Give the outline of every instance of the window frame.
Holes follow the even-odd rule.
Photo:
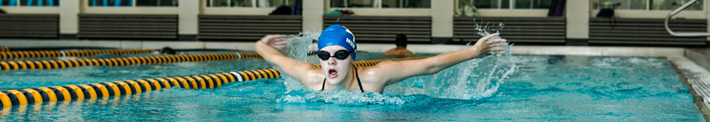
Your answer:
[[[4,4],[1,6],[0,7],[4,8],[6,7],[10,8],[11,7],[34,7],[38,8],[45,7],[58,7],[56,8],[60,7],[61,4],[58,3],[62,0],[55,0],[55,2],[59,5],[53,6],[38,6],[34,5],[32,6],[28,6],[21,4],[23,3],[22,1],[24,0],[17,0],[17,2],[15,6],[9,6],[9,4],[7,5]],[[9,0],[0,0],[1,1],[11,1]]]
[[[497,0],[499,5],[497,8],[476,8],[479,10],[547,10],[547,8],[532,8],[533,4],[535,0],[531,0],[531,2],[529,3],[529,7],[531,8],[515,8],[515,4],[516,0],[508,0],[510,1],[508,4],[509,7],[507,8],[501,8],[502,1],[505,1],[503,0]],[[455,10],[456,8],[457,10],[460,3],[460,0],[457,0],[453,3],[455,4],[454,6]],[[475,1],[477,0],[472,0]]]
[[[509,2],[509,8],[501,8],[501,6],[498,6],[498,8],[477,8],[478,13],[479,13],[478,17],[547,17],[548,11],[550,10],[546,9],[536,8],[521,9],[517,9],[513,6],[515,1],[511,0],[511,2]],[[460,0],[456,0],[455,2],[454,0],[454,9],[451,11],[455,11],[459,8]],[[499,0],[500,3],[502,3],[502,0]]]
[[[325,4],[326,8],[333,9],[431,9],[431,5],[429,8],[405,8],[401,7],[397,8],[383,8],[382,5],[382,0],[373,0],[373,3],[378,5],[376,6],[378,7],[371,7],[373,8],[367,7],[357,7],[353,8],[347,7],[332,7],[330,3],[331,3],[332,0],[325,0]],[[430,2],[434,1],[436,0],[430,0]],[[399,3],[402,4],[402,2]]]
[[[204,0],[204,6],[202,7],[209,8],[273,8],[279,8],[277,7],[259,7],[258,4],[260,0],[251,0],[253,4],[252,3],[251,7],[233,6],[222,6],[214,7],[214,5],[208,5],[208,3],[212,4],[214,3],[213,1],[215,0]],[[282,0],[283,2],[288,3],[290,2],[288,1],[294,1],[292,0]],[[228,5],[231,5],[231,1],[233,0],[227,0]],[[263,0],[265,1],[267,0]]]
[[[629,11],[633,10],[638,11],[665,11],[669,12],[674,10],[676,9],[666,10],[651,10],[652,2],[651,4],[650,0],[646,0],[645,9],[615,9],[615,11]],[[703,5],[702,4],[703,8],[700,10],[691,10],[687,9],[683,11],[705,11],[706,8],[705,3],[706,1],[701,0]],[[590,1],[590,9],[595,10],[601,10],[597,8],[596,9],[593,2],[595,1]]]
[[[615,16],[623,18],[666,18],[669,13],[674,10],[650,10],[651,3],[647,0],[646,1],[646,5],[645,9],[615,9]],[[675,16],[673,17],[677,18],[700,19],[706,19],[707,14],[706,13],[706,8],[708,4],[707,1],[703,1],[703,9],[701,10],[685,10],[679,13]],[[596,16],[600,10],[600,9],[594,7],[594,1],[590,1],[589,6],[590,14],[590,18],[596,18]]]
[[[131,0],[134,1],[132,6],[117,6],[119,7],[113,6],[110,7],[106,6],[107,7],[101,6],[90,6],[91,2],[90,0],[81,0],[81,7],[84,8],[80,13],[83,14],[140,14],[144,15],[155,14],[162,14],[175,15],[179,14],[179,6],[135,6],[135,1],[136,0]]]
[[[137,6],[137,2],[136,1],[138,0],[130,0],[131,5],[127,6],[91,6],[91,1],[93,0],[84,0],[85,6],[87,6],[87,8],[96,7],[106,7],[106,8],[110,7],[123,8],[129,8],[127,7],[133,8],[137,8],[146,7],[150,8],[157,7],[169,7],[167,8],[172,7],[176,8],[179,6]],[[178,2],[179,4],[179,1]]]
[[[10,6],[6,5],[0,6],[2,9],[9,13],[16,14],[59,14],[60,12],[60,8],[61,4],[58,2],[62,0],[59,0],[55,1],[60,5],[54,6],[23,6],[21,5],[22,1],[20,0],[16,0],[18,1],[16,6]],[[7,0],[2,0],[5,1]]]
[[[374,0],[374,2],[379,3],[377,8],[360,8],[338,7],[331,7],[331,0],[324,0],[326,12],[328,12],[336,10],[348,10],[352,11],[356,14],[354,15],[363,16],[432,16],[432,14],[431,7],[427,8],[382,8],[381,0]],[[430,1],[434,1],[436,0],[432,0]]]

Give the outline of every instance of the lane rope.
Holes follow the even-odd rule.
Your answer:
[[[0,91],[0,108],[7,108],[16,105],[26,105],[32,103],[36,103],[62,101],[71,101],[76,98],[79,101],[85,99],[95,100],[98,98],[109,99],[106,97],[121,96],[127,96],[139,94],[145,92],[176,87],[190,89],[213,89],[225,85],[226,83],[251,81],[261,79],[281,78],[282,74],[274,68],[243,71],[236,71],[224,73],[203,75],[183,76],[159,78],[144,79],[120,81],[74,85],[32,88],[25,89]],[[390,59],[359,61],[354,62],[358,67],[369,66],[373,66],[380,62],[389,61],[421,59],[425,57],[413,57],[415,58]],[[120,99],[120,97],[115,98]]]

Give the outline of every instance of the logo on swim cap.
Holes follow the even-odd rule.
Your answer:
[[[356,57],[356,49],[355,39],[353,34],[350,30],[345,27],[341,25],[336,24],[330,26],[325,29],[324,29],[319,38],[318,43],[318,51],[319,51],[323,48],[329,46],[339,46],[343,47],[347,50],[352,52],[351,55],[353,61]]]

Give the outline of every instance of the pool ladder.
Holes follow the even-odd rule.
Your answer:
[[[670,35],[680,37],[689,37],[706,36],[710,36],[710,33],[700,33],[682,32],[673,32],[669,27],[669,22],[672,17],[684,10],[688,7],[697,2],[697,0],[693,0],[676,9],[670,13],[669,14],[665,20],[664,25],[666,30]]]

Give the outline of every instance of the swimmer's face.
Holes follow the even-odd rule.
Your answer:
[[[349,73],[350,69],[353,65],[352,57],[349,55],[344,59],[338,59],[335,57],[330,57],[326,60],[319,59],[320,61],[321,67],[325,76],[327,80],[330,84],[337,84],[341,83]],[[322,48],[321,51],[330,53],[330,56],[334,56],[336,52],[343,50],[347,50],[344,47],[340,46],[329,46]]]

